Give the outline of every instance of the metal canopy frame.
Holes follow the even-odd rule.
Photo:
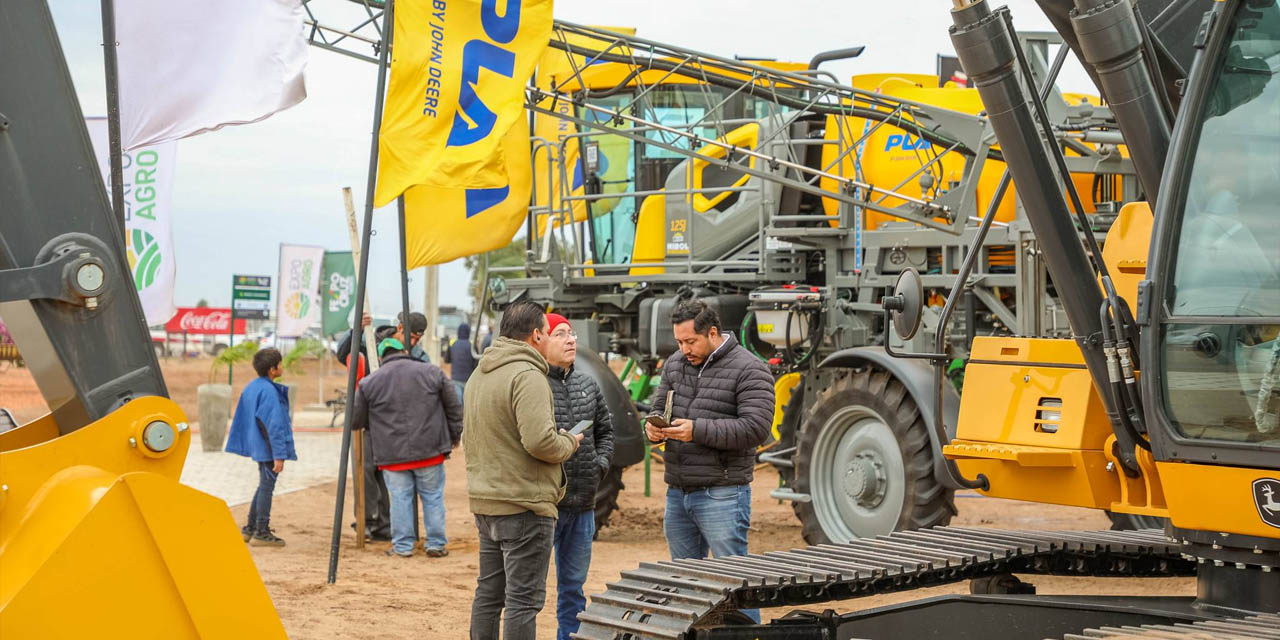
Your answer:
[[[922,233],[954,238],[943,247],[966,244],[976,231],[976,186],[986,159],[1002,160],[985,117],[841,85],[831,74],[814,70],[788,71],[569,22],[555,21],[549,46],[566,54],[570,74],[547,85],[527,87],[526,110],[570,122],[578,131],[554,141],[531,136],[531,152],[544,151],[548,181],[547,204],[530,207],[526,226],[532,262],[521,268],[537,288],[556,291],[571,284],[611,288],[638,280],[628,272],[634,266],[683,270],[641,278],[654,284],[688,282],[691,276],[747,285],[777,276],[768,263],[765,236],[825,251],[829,262],[855,242],[853,231],[859,211],[876,211],[928,229]],[[591,264],[586,244],[594,241],[594,229],[584,230],[572,211],[578,202],[641,196],[637,192],[571,194],[567,146],[600,134],[616,135],[712,166],[730,168],[757,181],[744,187],[664,189],[664,193],[691,199],[694,194],[762,190],[764,182],[833,200],[840,204],[837,216],[767,216],[761,206],[759,246],[742,245],[717,261],[674,260],[639,264]],[[309,45],[380,66],[369,173],[370,200],[377,168],[377,133],[388,61],[390,2],[379,0],[303,0]],[[930,151],[920,155],[921,167],[896,187],[886,188],[861,179],[860,166],[846,176],[843,163],[886,123],[930,143]],[[1059,146],[1075,152],[1072,170],[1133,174],[1130,162],[1085,145],[1083,141],[1114,144],[1115,125],[1106,107],[1071,108],[1059,99],[1051,106],[1064,118],[1052,133]],[[663,125],[650,99],[656,88],[675,75],[695,80],[703,99],[704,115],[684,126]],[[725,134],[746,122],[722,117],[722,107],[741,94],[758,98],[777,127],[749,149],[726,142]],[[912,197],[898,190],[935,167],[952,152],[966,158],[960,181],[946,186],[937,177],[924,197]],[[831,116],[839,134],[832,139],[792,140],[784,135],[797,119]],[[624,65],[628,70],[614,87],[592,88],[583,77],[589,65],[601,61]],[[810,144],[836,146],[834,158],[818,169],[797,158],[797,147]],[[884,278],[882,274],[850,283],[848,273],[834,273],[830,282],[862,292]],[[343,489],[339,486],[329,580],[335,581]],[[1004,282],[1012,277],[978,270],[973,281],[950,286],[977,289],[983,278]],[[626,100],[616,108],[605,108],[591,101],[626,91]],[[552,255],[554,230],[559,229],[560,250],[575,249],[576,259]],[[848,118],[863,118],[869,123],[861,135],[848,130]],[[799,229],[786,225],[818,222],[836,220],[840,226]],[[350,431],[349,417],[344,436],[342,471],[344,480]],[[1029,238],[1026,229],[1007,227],[1007,238]],[[370,237],[371,207],[366,202],[364,238]],[[368,265],[362,264],[357,288],[363,291]],[[565,114],[554,109],[562,100],[575,106]],[[541,238],[535,232],[540,217],[548,222]],[[980,296],[997,313],[1008,309]],[[1024,36],[1038,43],[1046,39],[1039,33]],[[889,197],[904,203],[886,207]],[[1033,55],[1033,64],[1048,65]],[[700,134],[710,128],[716,137]]]

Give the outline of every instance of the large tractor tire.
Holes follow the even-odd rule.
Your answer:
[[[872,365],[836,378],[816,396],[811,413],[803,418],[797,438],[797,451],[794,457],[794,490],[810,496],[810,502],[793,502],[793,507],[803,526],[803,537],[809,544],[844,543],[856,538],[887,534],[895,530],[914,529],[947,524],[955,513],[954,492],[941,485],[933,476],[933,453],[924,418],[905,386],[888,372]]]
[[[598,536],[599,530],[608,525],[612,515],[618,508],[618,500],[619,494],[625,487],[622,477],[623,467],[612,467],[601,479],[596,491],[595,506],[595,517],[596,535]]]

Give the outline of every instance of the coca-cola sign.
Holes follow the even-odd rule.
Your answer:
[[[209,308],[179,308],[177,312],[165,326],[165,330],[170,333],[207,334],[228,334],[231,326],[231,308]],[[245,334],[245,319],[236,318],[235,323],[235,334]]]

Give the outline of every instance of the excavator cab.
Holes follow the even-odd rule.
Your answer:
[[[48,7],[44,1],[0,3],[0,97],[0,311],[51,411],[44,417],[0,433],[0,639],[108,637],[150,639],[285,638],[285,631],[224,501],[178,483],[193,433],[182,410],[170,399],[150,341],[123,239],[123,221],[113,216]]]
[[[1148,291],[1163,303],[1145,311],[1152,322],[1150,361],[1163,364],[1147,389],[1166,400],[1157,409],[1162,427],[1153,439],[1171,457],[1219,464],[1229,458],[1248,463],[1239,453],[1270,450],[1271,460],[1280,457],[1280,425],[1277,421],[1280,368],[1280,170],[1280,80],[1276,80],[1280,57],[1280,8],[1273,3],[1242,3],[1235,16],[1216,17],[1233,23],[1218,42],[1206,42],[1205,65],[1213,65],[1202,86],[1192,87],[1184,108],[1196,114],[1184,116],[1185,156],[1173,158],[1167,206],[1160,207],[1154,248],[1158,254]]]

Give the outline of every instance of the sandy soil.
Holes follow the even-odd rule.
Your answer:
[[[419,550],[411,560],[383,556],[388,543],[374,543],[358,550],[348,528],[350,508],[344,525],[337,584],[326,585],[335,484],[278,497],[273,512],[273,526],[288,542],[287,548],[250,548],[288,632],[293,640],[314,640],[351,637],[366,640],[407,638],[465,638],[476,572],[477,537],[466,502],[464,458],[460,452],[447,463],[447,529],[450,539],[450,557],[429,559]],[[667,552],[661,528],[664,486],[659,465],[654,467],[651,498],[643,496],[643,473],[639,464],[627,471],[620,512],[595,544],[586,592],[595,593],[641,562],[666,559]],[[972,494],[957,499],[960,512],[953,524],[1015,528],[1070,529],[1106,529],[1110,523],[1100,512],[984,498]],[[752,552],[795,548],[804,544],[790,506],[768,498],[768,491],[779,483],[772,468],[758,471],[753,487],[753,527],[748,540]],[[1194,595],[1193,579],[1090,579],[1035,576],[1032,580],[1041,593],[1145,594]],[[968,592],[966,583],[911,592],[808,607],[813,611],[831,607],[841,612],[869,608],[933,595]],[[554,638],[554,585],[538,623],[540,637]],[[231,509],[238,520],[244,520],[246,505]],[[780,616],[788,610],[765,610],[766,618]],[[554,568],[549,571],[549,585],[554,584]]]
[[[388,543],[376,543],[357,550],[350,528],[351,501],[348,495],[337,584],[326,584],[335,483],[276,497],[272,525],[288,542],[287,548],[250,548],[287,631],[293,640],[436,638],[465,638],[476,572],[476,531],[467,507],[463,451],[446,464],[448,479],[446,495],[451,556],[431,560],[420,552],[411,560],[383,556]],[[606,583],[642,562],[666,559],[667,551],[661,528],[664,490],[660,465],[654,464],[651,498],[643,495],[643,471],[639,464],[626,472],[620,511],[596,543],[586,593],[603,592]],[[984,498],[969,494],[958,498],[959,515],[952,524],[1033,529],[1106,529],[1110,524],[1100,512]],[[768,491],[778,485],[778,476],[771,468],[757,471],[753,495],[753,528],[748,539],[752,552],[803,547],[799,524],[788,505],[769,499]],[[1192,579],[1144,579],[1106,580],[1036,576],[1033,581],[1040,593],[1146,594],[1193,595]],[[193,420],[198,420],[194,389],[209,379],[211,358],[162,360],[162,368],[172,396]],[[0,405],[10,408],[21,422],[33,419],[48,411],[27,369],[0,369]],[[285,377],[300,384],[300,406],[333,396],[335,388],[345,388],[345,376],[336,363],[319,360],[305,363],[303,373]],[[811,606],[811,610],[851,611],[941,594],[967,592],[966,583],[905,593]],[[538,622],[540,635],[549,639],[555,635],[554,588]],[[236,394],[254,376],[248,364],[236,368],[233,381]],[[237,520],[244,521],[247,504],[231,509]],[[787,610],[765,610],[766,619],[783,615]],[[549,584],[554,585],[554,569],[550,571]],[[225,381],[225,368],[216,375]]]

